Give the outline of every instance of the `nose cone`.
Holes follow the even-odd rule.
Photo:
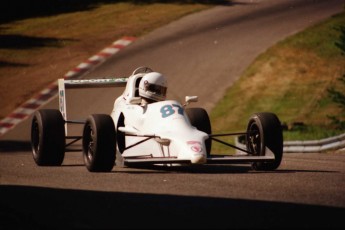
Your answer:
[[[202,164],[206,163],[206,154],[197,154],[199,155],[194,155],[191,159],[191,163],[194,164]]]

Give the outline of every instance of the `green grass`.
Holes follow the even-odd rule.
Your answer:
[[[242,75],[227,91],[223,99],[219,101],[210,115],[214,131],[244,131],[249,118],[253,113],[267,111],[276,113],[282,122],[289,126],[297,122],[303,123],[304,127],[295,127],[288,131],[284,131],[284,140],[304,140],[319,139],[343,133],[345,130],[336,130],[326,115],[345,116],[345,112],[328,97],[327,89],[332,86],[345,93],[345,88],[336,79],[345,73],[345,56],[337,44],[344,42],[344,31],[339,29],[345,25],[345,13],[342,13],[306,30],[285,39],[258,56]],[[217,145],[215,149],[222,148]]]

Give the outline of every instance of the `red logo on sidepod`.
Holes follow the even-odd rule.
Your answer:
[[[198,153],[201,152],[202,152],[202,146],[200,142],[198,141],[187,141],[187,144],[190,145],[191,145],[191,150]]]

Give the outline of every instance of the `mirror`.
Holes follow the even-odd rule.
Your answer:
[[[184,108],[186,106],[191,102],[197,102],[198,100],[198,96],[186,96],[185,99],[185,103],[183,104]]]
[[[191,102],[197,102],[198,100],[198,96],[186,96],[185,99],[186,103],[189,104]]]

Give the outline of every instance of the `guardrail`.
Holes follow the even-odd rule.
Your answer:
[[[345,133],[340,135],[332,137],[319,140],[303,141],[285,141],[284,144],[284,152],[303,152],[301,153],[308,152],[321,152],[338,150],[344,148],[345,148]]]
[[[340,150],[345,148],[345,133],[344,133],[337,136],[332,137],[318,140],[300,141],[284,141],[283,144],[283,152],[286,153],[318,153],[323,152]],[[235,138],[235,143],[237,147],[246,149],[245,144],[241,143],[244,137],[240,136]]]

